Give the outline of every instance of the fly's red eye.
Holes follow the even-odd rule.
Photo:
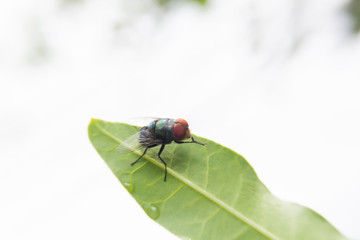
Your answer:
[[[173,135],[175,140],[179,141],[187,138],[187,132],[189,131],[188,128],[188,124],[186,120],[182,119],[176,119],[176,121],[173,128]]]
[[[188,127],[189,126],[186,120],[184,119],[178,118],[180,119],[176,119],[176,122],[181,124],[185,126],[186,127]]]
[[[186,134],[186,129],[183,125],[179,123],[175,123],[173,129],[173,135],[175,140],[179,141],[184,139]]]

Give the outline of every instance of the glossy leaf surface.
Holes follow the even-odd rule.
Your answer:
[[[123,154],[116,152],[116,147],[139,130],[137,127],[121,123],[114,123],[93,119],[90,123],[88,131],[89,137],[94,147],[118,179],[151,218],[179,237],[189,239],[280,239],[334,240],[346,238],[340,233],[320,215],[308,208],[292,203],[284,202],[273,196],[259,179],[250,165],[243,157],[229,149],[209,140],[195,136],[196,140],[207,143],[206,147],[195,144],[168,144],[162,154],[163,159],[168,163],[168,175],[167,182],[163,182],[164,174],[164,166],[157,157],[158,147],[149,150],[143,159],[134,166],[129,165],[141,155],[142,151]]]

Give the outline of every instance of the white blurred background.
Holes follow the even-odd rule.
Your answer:
[[[229,0],[194,1],[114,0],[14,0],[0,2],[0,239],[178,239],[149,218],[120,184],[90,144],[87,135],[87,126],[91,118],[127,122],[132,118],[145,116],[182,117],[188,120],[193,133],[211,139],[231,148],[245,157],[253,167],[264,184],[279,198],[308,206],[322,215],[349,238],[360,238],[360,82],[360,38],[354,31],[354,22],[349,13],[349,5],[354,11],[356,4],[343,0],[247,0],[243,1]]]

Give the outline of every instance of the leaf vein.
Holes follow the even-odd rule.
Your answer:
[[[156,201],[150,202],[150,204],[162,203],[166,203],[169,200],[174,196],[175,196],[178,191],[182,189],[185,185],[183,184],[181,185],[171,193],[170,192],[169,196],[164,199]]]

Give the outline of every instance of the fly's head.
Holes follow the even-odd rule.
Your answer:
[[[178,120],[177,118],[174,124],[173,131],[174,139],[177,141],[179,141],[191,138],[191,134],[190,131],[189,126],[186,120],[179,118]]]

